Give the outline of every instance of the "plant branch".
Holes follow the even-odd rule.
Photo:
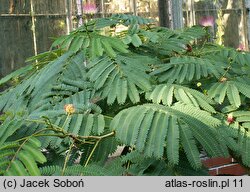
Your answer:
[[[115,135],[115,132],[113,131],[109,133],[101,136],[78,136],[79,138],[84,139],[91,139],[100,140],[105,138],[110,137]]]
[[[64,130],[65,127],[69,120],[70,114],[68,114],[61,129]]]
[[[69,160],[72,149],[74,145],[74,142],[71,143],[73,144],[71,144],[67,154],[65,158],[64,164],[61,175],[63,176],[65,173],[65,169],[66,171],[67,164]]]
[[[98,145],[101,140],[97,140],[89,156],[88,157],[88,158],[84,166],[85,168],[87,166],[90,160],[93,155],[93,154],[96,149]]]
[[[86,141],[84,140],[89,139],[100,140],[105,138],[110,137],[115,135],[115,132],[113,131],[104,135],[100,136],[85,136],[75,135],[71,133],[66,132],[63,128],[57,126],[51,123],[48,124],[52,127],[40,130],[32,135],[35,136],[51,136],[64,137],[62,138],[68,137],[72,138],[72,139],[77,141],[81,143],[86,143]],[[62,133],[62,135],[58,134],[53,135],[49,134],[41,134],[39,133],[47,130],[51,130],[57,132]],[[37,120],[26,120],[29,121],[38,123],[47,124],[45,121]],[[22,138],[21,140],[25,139],[26,138]],[[66,123],[66,120],[65,121]],[[65,126],[65,123],[64,124]]]

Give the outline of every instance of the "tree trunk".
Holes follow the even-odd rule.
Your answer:
[[[171,25],[169,15],[170,14],[169,11],[169,0],[158,0],[158,4],[159,16],[159,20],[160,26],[165,27],[171,28]]]

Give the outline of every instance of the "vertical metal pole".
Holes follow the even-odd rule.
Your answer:
[[[173,1],[172,2],[172,13],[173,25],[173,29],[178,29],[183,28],[184,24],[183,26],[183,10],[182,8],[183,4],[183,0],[175,0]]]
[[[72,16],[72,0],[68,0],[68,5],[69,15],[69,19],[70,31],[74,30],[73,29]]]
[[[101,0],[101,5],[102,13],[102,17],[105,17],[104,2],[104,0]]]
[[[169,26],[169,28],[173,29],[173,24],[174,26],[173,21],[173,11],[172,6],[173,8],[173,4],[172,0],[168,0],[167,3],[168,12],[167,10],[168,14]]]
[[[76,2],[77,16],[78,20],[79,18],[78,23],[78,27],[80,27],[83,23],[83,17],[82,19],[83,15],[83,11],[82,6],[83,8],[82,4],[82,0],[76,0]]]
[[[186,13],[185,24],[187,26],[189,26],[189,15],[188,2],[185,3],[185,8],[184,8]]]
[[[33,0],[30,0],[30,8],[31,12],[30,15],[31,13],[32,26],[31,31],[32,29],[33,41],[34,51],[35,57],[38,53],[37,48],[37,43],[36,32],[35,19],[35,15],[33,5]]]
[[[160,25],[163,26],[173,29],[176,29],[183,28],[183,9],[182,11],[183,0],[159,0],[158,3],[159,11]]]
[[[188,12],[187,16],[187,20],[186,23],[187,21],[187,26],[190,26],[188,27],[195,25],[196,23],[195,19],[196,15],[195,17],[194,1],[192,0],[188,0],[187,4],[185,5],[187,5],[186,10],[187,8],[187,14]]]
[[[196,16],[194,4],[194,0],[191,0],[191,4],[192,14],[192,21],[193,23],[191,24],[196,25]]]
[[[133,14],[135,15],[139,14],[137,12],[137,0],[133,0],[132,4],[133,2]]]
[[[66,17],[67,33],[67,34],[71,33],[69,32],[72,31],[73,28],[72,23],[72,0],[65,0],[65,7]]]
[[[70,32],[70,27],[68,13],[68,0],[65,0],[65,7],[66,19],[66,23],[67,29],[66,33],[69,34]]]
[[[244,23],[244,27],[245,43],[244,41],[245,45],[245,48],[248,52],[249,50],[249,45],[250,29],[250,0],[243,0],[243,15]]]

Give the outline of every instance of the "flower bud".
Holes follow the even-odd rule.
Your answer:
[[[223,82],[224,82],[228,80],[226,77],[223,77],[218,81]]]
[[[64,110],[65,110],[68,115],[69,113],[69,115],[74,113],[75,112],[75,108],[73,104],[67,104],[65,105],[64,106]]]
[[[199,81],[196,85],[198,86],[196,87],[201,87],[202,85],[201,81],[200,83]]]
[[[192,52],[192,46],[188,44],[187,43],[186,48],[187,52]]]
[[[228,114],[227,118],[227,122],[230,124],[234,122],[234,119],[232,113]]]

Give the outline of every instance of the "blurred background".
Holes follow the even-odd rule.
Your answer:
[[[219,44],[236,48],[243,50],[248,50],[249,46],[250,22],[249,12],[250,0],[0,0],[0,78],[17,69],[25,65],[25,60],[29,57],[40,53],[49,50],[51,44],[55,38],[63,34],[67,34],[71,31],[78,27],[87,19],[99,17],[106,17],[116,13],[132,14],[155,19],[158,25],[176,29],[197,25],[210,26],[212,36],[212,40]]]

